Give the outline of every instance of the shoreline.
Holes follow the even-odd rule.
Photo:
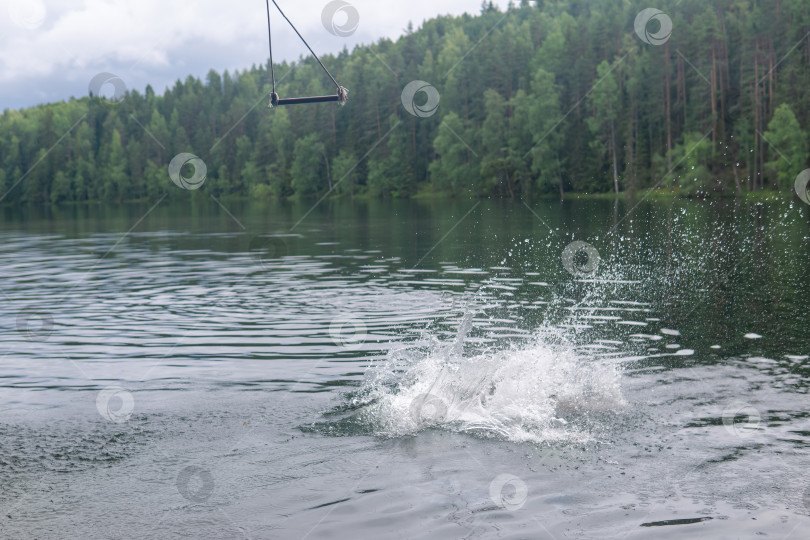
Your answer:
[[[373,201],[408,200],[419,202],[442,201],[474,199],[482,200],[518,201],[556,200],[560,201],[585,200],[639,200],[672,201],[676,200],[705,201],[732,200],[762,202],[773,202],[789,200],[795,197],[795,193],[786,194],[770,189],[735,194],[731,193],[720,194],[716,193],[709,196],[697,196],[670,189],[645,189],[632,191],[593,193],[566,192],[560,200],[559,194],[543,194],[526,197],[503,198],[495,197],[467,197],[444,192],[422,191],[408,197],[382,197],[366,194],[357,194],[352,197],[346,194],[327,195],[326,200],[336,200],[349,199],[365,202]],[[25,205],[62,207],[99,205],[104,204],[132,204],[154,202],[149,199],[141,199],[71,201],[31,203]],[[239,202],[253,201],[258,202],[299,202],[319,199],[315,196],[263,197],[259,198],[245,195],[221,195],[219,200]],[[5,203],[1,207],[18,206],[18,203]]]

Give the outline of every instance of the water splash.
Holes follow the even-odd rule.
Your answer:
[[[593,352],[578,346],[564,329],[548,327],[538,329],[528,343],[481,351],[465,356],[465,341],[473,326],[473,313],[465,313],[455,339],[442,341],[431,338],[426,345],[399,348],[390,352],[386,360],[370,367],[361,388],[350,396],[348,404],[334,414],[349,413],[337,422],[311,426],[317,430],[338,434],[357,434],[358,430],[380,436],[395,437],[412,435],[426,429],[440,429],[518,442],[583,442],[592,440],[597,418],[622,408],[625,404],[620,387],[620,370],[618,361],[596,357]]]

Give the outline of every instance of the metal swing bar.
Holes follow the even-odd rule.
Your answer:
[[[273,105],[273,106],[277,106],[312,103],[331,102],[336,102],[340,101],[340,96],[336,95],[332,95],[328,96],[319,96],[305,97],[289,98],[277,99]]]
[[[335,95],[288,98],[281,99],[276,91],[272,50],[272,42],[270,18],[270,10],[269,6],[270,0],[266,0],[268,29],[268,34],[270,57],[270,63],[272,83],[272,90],[270,102],[267,106],[271,108],[277,106],[299,104],[329,102],[338,102],[342,107],[348,100],[348,90],[338,84],[336,80],[327,69],[300,33],[283,12],[276,2],[276,0],[271,0],[283,18],[287,21],[298,36],[335,85],[337,90]]]

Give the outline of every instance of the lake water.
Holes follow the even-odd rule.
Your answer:
[[[810,317],[810,208],[799,203],[573,201],[563,202],[324,202],[308,214],[311,204],[218,203],[201,195],[196,203],[0,209],[0,255],[3,276],[0,315],[0,538],[404,538],[806,538],[810,531]]]

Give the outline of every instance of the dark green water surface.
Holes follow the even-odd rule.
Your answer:
[[[0,209],[0,537],[9,538],[689,538],[805,538],[810,525],[810,206],[794,203],[581,201],[524,203],[487,201],[334,201],[267,204],[213,201],[202,196],[194,203]]]

